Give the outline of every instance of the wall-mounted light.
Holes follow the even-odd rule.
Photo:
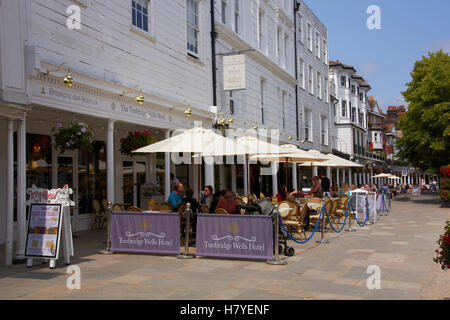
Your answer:
[[[143,95],[143,91],[141,87],[138,85],[137,85],[131,89],[127,89],[123,90],[120,96],[123,96],[129,93],[137,92],[140,93],[139,95],[135,97],[136,102],[137,102],[142,105],[144,103],[145,99]],[[136,90],[139,89],[141,90]]]
[[[52,70],[47,69],[45,74],[48,75],[51,73],[60,71],[64,65],[67,65],[68,69],[68,71],[64,78],[63,79],[63,83],[68,87],[72,87],[73,85],[73,78],[70,73],[70,67],[67,62],[64,62],[60,64],[56,69]]]
[[[189,117],[191,117],[192,113],[191,107],[189,104],[184,112],[185,115]]]

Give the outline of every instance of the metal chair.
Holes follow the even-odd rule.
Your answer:
[[[105,212],[102,211],[101,208],[99,201],[97,199],[93,199],[93,200],[92,204],[95,215],[91,230],[95,230],[95,226],[96,224],[98,225],[98,229],[103,229],[106,220],[106,216]]]

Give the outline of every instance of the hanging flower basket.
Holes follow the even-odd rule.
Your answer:
[[[133,155],[132,152],[133,151],[149,145],[154,143],[155,141],[155,137],[150,136],[149,131],[150,130],[144,130],[144,132],[141,132],[137,131],[133,133],[129,131],[129,135],[125,138],[121,138],[120,141],[121,145],[120,148],[120,152],[123,154],[129,155]]]
[[[67,150],[71,150],[80,149],[88,151],[93,151],[94,134],[86,123],[80,122],[76,122],[72,121],[71,125],[65,128],[58,122],[52,130],[54,137],[54,141],[55,147],[59,152],[63,153]]]

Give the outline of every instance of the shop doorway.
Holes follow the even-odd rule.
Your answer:
[[[147,160],[123,160],[122,164],[123,180],[122,189],[123,187],[123,203],[127,206],[136,206],[143,209],[147,209],[147,203],[149,199],[144,194],[142,188],[146,182],[146,174]]]
[[[57,188],[62,188],[67,184],[73,191],[72,198],[75,203],[75,207],[71,207],[71,221],[73,230],[75,231],[79,230],[79,223],[78,190],[78,182],[77,157],[75,152],[68,151],[61,155],[57,155]]]

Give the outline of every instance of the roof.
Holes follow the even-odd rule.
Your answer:
[[[354,70],[352,71],[356,72],[356,70],[353,66],[347,65],[344,64],[339,61],[340,60],[332,61],[330,59],[329,64],[329,66],[332,67],[341,67],[345,69]]]

